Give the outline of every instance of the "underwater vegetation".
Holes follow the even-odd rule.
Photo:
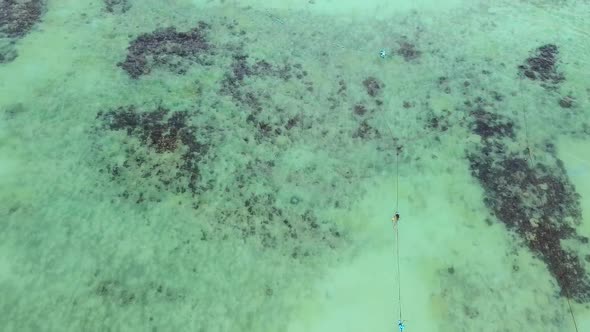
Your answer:
[[[554,145],[548,141],[540,149],[545,153],[545,158],[533,158],[530,146],[521,151],[514,151],[509,148],[510,143],[516,141],[516,132],[520,129],[511,119],[500,115],[494,110],[498,106],[482,97],[478,97],[474,100],[465,103],[471,119],[471,131],[481,138],[481,143],[475,150],[467,153],[472,176],[478,180],[485,192],[485,204],[495,216],[511,230],[517,233],[528,248],[543,261],[561,289],[561,295],[571,298],[578,302],[583,303],[590,301],[590,280],[578,253],[564,247],[561,241],[570,240],[587,245],[588,239],[577,234],[574,227],[582,221],[580,198],[568,177],[562,162],[558,157]],[[558,49],[554,44],[547,44],[538,48],[533,56],[526,59],[525,64],[518,67],[519,75],[540,83],[545,88],[557,89],[559,83],[565,80],[564,76],[556,70]],[[497,98],[491,93],[493,101],[501,102],[504,98]]]
[[[558,47],[553,44],[546,44],[536,49],[533,55],[525,60],[524,64],[518,66],[519,72],[520,75],[534,81],[540,81],[542,86],[549,89],[554,88],[565,79],[564,75],[560,72],[557,71],[556,64],[559,53]]]
[[[186,72],[186,66],[194,63],[198,63],[204,65],[208,65],[207,56],[212,52],[212,48],[206,39],[206,30],[210,28],[206,23],[200,22],[198,27],[186,32],[177,32],[175,27],[170,27],[141,35],[131,42],[126,59],[118,65],[129,74],[132,78],[136,79],[143,75],[149,74],[153,67],[165,68],[170,71],[175,73],[182,74]]]
[[[225,74],[221,84],[220,94],[231,97],[235,104],[248,112],[246,121],[257,130],[256,140],[260,141],[266,139],[272,139],[301,124],[302,114],[294,111],[265,105],[273,103],[267,91],[254,91],[249,88],[246,79],[255,77],[259,79],[287,82],[293,78],[302,82],[307,73],[300,64],[293,64],[285,63],[281,65],[272,64],[264,60],[250,61],[249,56],[238,52],[232,56],[231,69]],[[268,111],[284,114],[278,118],[266,115]]]
[[[223,142],[212,134],[223,130],[218,124],[202,120],[199,107],[177,112],[162,106],[148,110],[138,105],[124,105],[117,108],[103,111],[97,115],[99,136],[119,132],[128,136],[123,141],[127,159],[119,164],[105,159],[101,171],[123,188],[120,198],[133,200],[138,204],[148,201],[158,202],[156,192],[165,191],[194,197],[193,209],[200,209],[199,196],[218,190],[232,192],[239,207],[221,207],[211,225],[215,231],[202,233],[201,241],[223,238],[229,229],[245,239],[258,239],[264,249],[272,250],[280,246],[290,248],[292,260],[313,256],[319,242],[329,251],[347,242],[347,235],[332,221],[320,218],[296,194],[286,202],[278,199],[279,185],[266,180],[276,166],[274,159],[250,156],[228,182],[220,183],[209,177],[205,179],[203,173],[212,174],[218,146]],[[590,280],[578,253],[562,246],[563,239],[585,244],[589,240],[576,234],[575,226],[581,222],[580,198],[569,179],[553,145],[547,141],[542,148],[548,157],[541,160],[533,159],[530,148],[518,152],[511,148],[518,139],[520,129],[514,120],[500,112],[499,107],[510,100],[510,95],[496,91],[487,91],[473,98],[469,97],[455,110],[446,109],[436,113],[431,110],[429,101],[401,100],[399,107],[410,112],[427,111],[417,115],[426,131],[442,134],[457,126],[462,126],[481,138],[481,144],[464,152],[472,174],[484,190],[485,204],[494,216],[521,239],[523,244],[544,263],[565,296],[580,302],[590,302]],[[281,135],[295,140],[335,112],[346,109],[357,126],[347,131],[340,129],[339,134],[364,141],[390,140],[376,128],[377,114],[386,110],[382,99],[389,87],[376,75],[366,77],[352,87],[343,76],[336,77],[334,89],[324,97],[330,107],[317,113],[305,112],[302,104],[287,108],[280,106],[264,86],[277,86],[288,82],[294,91],[290,97],[302,100],[304,95],[316,92],[313,80],[304,66],[287,58],[280,62],[254,58],[245,51],[249,33],[236,29],[236,22],[215,25],[201,21],[189,31],[179,31],[173,26],[141,34],[130,42],[126,58],[117,64],[132,80],[139,80],[157,69],[184,76],[192,66],[210,67],[226,63],[215,93],[232,101],[244,122],[236,125],[254,132],[254,143],[244,136],[243,141],[250,144],[274,144]],[[558,90],[565,77],[559,70],[559,48],[552,43],[536,48],[516,69],[515,79],[527,79],[547,89]],[[461,91],[487,90],[473,81],[441,76],[435,84],[445,94]],[[396,53],[410,66],[424,54],[409,38],[401,38]],[[145,192],[137,192],[126,184],[134,176],[152,179]],[[234,39],[225,43],[212,40],[209,33],[212,28],[226,30]],[[575,107],[575,98],[567,94],[555,105],[566,109]],[[365,93],[361,100],[353,100],[352,88]],[[159,161],[161,153],[174,155],[164,165]],[[263,189],[254,193],[249,189],[256,181]],[[490,71],[483,69],[475,75],[494,75]],[[130,143],[132,139],[141,142],[139,149]],[[110,294],[108,284],[101,293]],[[403,153],[403,146],[398,145],[397,153]],[[248,84],[255,79],[260,85]]]
[[[416,48],[415,44],[408,40],[408,38],[403,38],[398,42],[399,46],[396,51],[396,54],[400,55],[405,61],[409,62],[418,59],[422,54],[422,52]]]
[[[211,162],[214,146],[209,135],[215,130],[210,126],[198,126],[191,124],[196,112],[181,111],[173,112],[161,106],[151,111],[144,111],[132,105],[98,113],[97,118],[102,124],[97,128],[98,134],[105,131],[122,132],[128,137],[122,140],[125,157],[121,164],[113,163],[105,159],[105,167],[99,171],[109,175],[110,180],[125,188],[118,198],[133,201],[138,204],[149,202],[156,203],[160,201],[154,193],[166,191],[176,194],[189,193],[193,198],[213,189],[213,183],[202,183],[201,169],[211,167],[207,162]],[[305,257],[311,254],[308,250],[303,250],[298,242],[301,238],[314,239],[332,249],[339,243],[343,241],[341,232],[327,220],[319,220],[309,208],[299,213],[292,209],[281,208],[276,199],[276,188],[271,188],[265,193],[252,193],[248,188],[266,172],[274,167],[274,162],[255,159],[248,161],[237,175],[231,184],[224,184],[225,191],[234,191],[243,203],[242,209],[222,209],[216,222],[218,226],[224,226],[238,230],[242,237],[260,239],[264,248],[274,248],[286,241],[293,241],[292,258]],[[153,179],[140,191],[126,183],[134,182],[134,178]],[[296,195],[289,200],[289,205],[298,206],[302,201]],[[162,161],[159,154],[170,153],[173,157]],[[217,235],[203,233],[203,240],[214,238]],[[137,139],[140,144],[139,148],[132,143],[133,139]],[[192,208],[198,209],[199,205],[196,200]]]
[[[13,38],[20,38],[27,34],[40,19],[43,13],[44,6],[44,2],[40,0],[26,0],[22,1],[18,0],[0,0],[0,32],[4,37]]]
[[[0,63],[10,62],[18,56],[17,52],[14,48],[14,44],[19,39],[25,36],[41,18],[44,12],[45,2],[41,0],[0,0]]]
[[[122,14],[128,11],[132,6],[129,0],[103,0],[106,13],[107,12],[113,14]]]
[[[472,113],[474,120],[473,132],[482,137],[483,143],[478,151],[468,154],[472,175],[481,183],[485,193],[485,203],[495,216],[511,230],[515,231],[522,239],[525,245],[544,262],[560,287],[563,295],[570,297],[579,302],[590,302],[590,281],[577,254],[563,247],[561,241],[571,239],[583,244],[588,243],[588,239],[576,234],[574,227],[581,222],[580,198],[568,178],[562,163],[557,157],[554,147],[548,142],[544,151],[552,157],[553,163],[531,161],[526,150],[519,153],[510,152],[504,139],[513,140],[515,126],[511,121],[487,111],[480,104]]]
[[[229,231],[245,239],[253,239],[265,249],[290,248],[289,259],[301,259],[318,254],[317,250],[333,250],[347,241],[347,235],[331,221],[318,217],[299,196],[294,195],[287,201],[279,201],[277,197],[280,187],[266,179],[275,167],[275,160],[252,155],[247,158],[228,182],[219,182],[214,175],[217,147],[223,143],[224,125],[208,119],[205,111],[195,104],[192,108],[174,111],[161,105],[155,108],[136,105],[126,105],[98,112],[95,134],[98,141],[108,137],[115,137],[125,152],[123,161],[115,162],[106,156],[100,158],[101,172],[123,189],[116,199],[133,201],[138,204],[161,202],[160,193],[166,192],[176,195],[190,195],[191,207],[196,211],[201,207],[199,198],[207,193],[221,191],[234,195],[229,207],[219,207],[210,225],[214,231],[202,231],[201,241],[224,239]],[[179,31],[173,26],[141,34],[130,42],[126,58],[117,64],[132,80],[138,80],[158,69],[177,75],[184,75],[191,66],[208,67],[227,63],[215,94],[232,101],[244,122],[231,125],[246,128],[254,133],[255,144],[273,143],[275,139],[294,130],[304,130],[310,126],[299,109],[285,109],[273,103],[272,97],[264,88],[252,88],[248,81],[254,78],[275,85],[284,82],[298,82],[299,89],[307,91],[312,90],[312,82],[306,79],[308,74],[301,64],[285,62],[278,64],[262,59],[252,59],[241,44],[247,40],[246,31],[237,31],[235,22],[227,22],[216,25],[215,29],[226,29],[227,35],[236,38],[220,42],[210,39],[208,32],[214,23],[200,22],[189,31]],[[130,184],[139,181],[147,183],[139,188]],[[256,184],[264,189],[254,192],[250,189]],[[249,137],[242,140],[249,144]]]
[[[146,112],[141,110],[134,106],[127,106],[104,112],[99,112],[97,117],[102,123],[102,128],[106,130],[126,132],[127,136],[136,138],[147,150],[140,150],[129,147],[126,150],[127,158],[121,165],[113,164],[106,165],[106,170],[112,175],[112,179],[116,181],[121,177],[128,176],[128,171],[135,175],[139,170],[139,176],[143,178],[153,178],[160,180],[152,186],[157,190],[172,190],[178,193],[190,192],[195,196],[202,190],[204,185],[200,181],[199,163],[209,152],[211,143],[207,141],[207,135],[196,135],[200,132],[206,132],[212,128],[204,128],[189,124],[189,115],[186,111],[174,112],[162,107]],[[174,161],[174,165],[161,164],[157,160],[157,154],[176,152],[177,157]],[[145,198],[141,192],[135,201],[140,204]],[[126,190],[121,196],[128,198],[130,193]]]

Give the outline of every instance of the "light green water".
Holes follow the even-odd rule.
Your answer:
[[[47,0],[39,20],[22,38],[2,36],[2,45],[17,57],[0,64],[0,331],[396,331],[401,308],[407,331],[575,331],[572,312],[580,332],[590,330],[590,301],[576,301],[571,293],[571,311],[565,294],[546,260],[527,244],[542,233],[519,233],[491,207],[499,194],[481,184],[468,156],[485,156],[486,139],[476,132],[476,104],[513,125],[515,136],[498,139],[507,158],[513,152],[526,159],[535,175],[544,164],[557,179],[570,183],[576,204],[557,209],[564,220],[545,220],[539,211],[561,197],[533,200],[525,187],[515,196],[534,201],[526,216],[573,227],[578,237],[590,237],[590,21],[586,19],[590,4],[586,1],[325,1],[171,1],[137,0],[119,1],[110,13],[106,1]],[[204,34],[212,48],[205,63],[180,59],[185,72],[170,64],[179,57],[163,57],[164,65],[154,65],[150,72],[133,79],[120,65],[138,36],[171,26],[182,32],[198,27],[200,20],[210,25]],[[183,129],[208,148],[197,153],[199,189],[192,192],[191,176],[197,169],[181,169],[190,147],[177,136],[167,152],[155,149],[154,128],[167,123],[167,118],[112,130],[118,108],[133,106],[138,114],[152,114],[159,106],[187,117]],[[519,68],[545,44],[557,45],[556,69],[565,79],[551,87],[519,75]],[[573,236],[556,242],[577,258],[583,276],[590,277],[589,246]],[[223,88],[236,69],[243,55],[251,71],[229,93]],[[510,189],[510,169],[491,181]],[[275,68],[265,75],[252,68],[262,59]],[[372,97],[363,83],[374,77],[380,90]],[[397,208],[402,216],[396,233],[390,219]],[[16,7],[9,0],[0,0],[0,14]],[[572,223],[567,209],[576,207],[582,215]],[[553,167],[555,159],[563,162],[563,168]],[[356,115],[359,104],[367,110]]]

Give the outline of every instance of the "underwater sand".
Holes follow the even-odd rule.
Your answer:
[[[375,331],[396,331],[401,307],[407,331],[575,331],[567,299],[545,261],[530,248],[524,238],[486,204],[494,194],[475,177],[469,155],[485,156],[486,139],[476,131],[472,105],[483,97],[486,110],[513,125],[515,134],[494,140],[507,151],[543,164],[573,186],[582,218],[573,226],[578,237],[590,238],[590,21],[586,19],[590,4],[582,1],[334,1],[324,0],[302,1],[47,1],[39,21],[22,37],[2,39],[18,56],[0,66],[0,331]],[[201,20],[210,25],[205,34],[213,48],[204,61],[167,56],[135,79],[118,64],[126,60],[129,46],[141,35],[172,26],[179,32],[196,28]],[[519,76],[518,67],[544,44],[558,45],[557,69],[565,79],[554,84]],[[154,132],[175,114],[187,115],[178,125],[190,134],[158,148]],[[562,240],[561,246],[577,257],[586,277],[590,276],[590,247],[574,237]],[[579,332],[590,330],[590,302],[570,299]],[[398,244],[391,218],[397,207],[401,215]],[[122,121],[122,108],[136,115],[140,124]],[[165,118],[152,122],[159,108],[165,109]],[[563,163],[563,171],[551,166],[556,159]],[[194,141],[208,148],[195,148]]]

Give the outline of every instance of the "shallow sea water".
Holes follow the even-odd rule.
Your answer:
[[[0,331],[397,331],[401,319],[407,331],[590,331],[590,60],[590,26],[588,1],[431,1],[343,1],[63,0],[0,0]],[[391,222],[397,210],[401,220]]]

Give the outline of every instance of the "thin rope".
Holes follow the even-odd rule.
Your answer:
[[[392,223],[395,233],[396,247],[397,275],[398,279],[398,297],[399,315],[399,319],[398,324],[403,324],[402,313],[401,288],[401,273],[399,249],[399,220]],[[391,128],[388,121],[384,117],[380,112],[380,114],[389,131],[392,140],[395,145],[396,159],[396,185],[395,214],[397,218],[399,211],[399,160],[400,148]],[[396,123],[399,123],[399,115],[396,111]],[[400,330],[402,330],[402,325],[400,325]]]
[[[401,291],[401,273],[400,269],[399,248],[399,228],[394,223],[394,227],[396,235],[396,249],[397,259],[398,279],[398,293],[399,313],[399,321],[402,321],[402,312]]]
[[[396,210],[395,208],[396,214],[399,210],[399,145],[398,147],[396,143]]]
[[[571,304],[571,302],[569,298],[569,292],[566,288],[566,293],[567,297],[566,298],[568,305],[569,309],[572,319],[574,326],[576,332],[578,332],[578,329],[576,321]]]

